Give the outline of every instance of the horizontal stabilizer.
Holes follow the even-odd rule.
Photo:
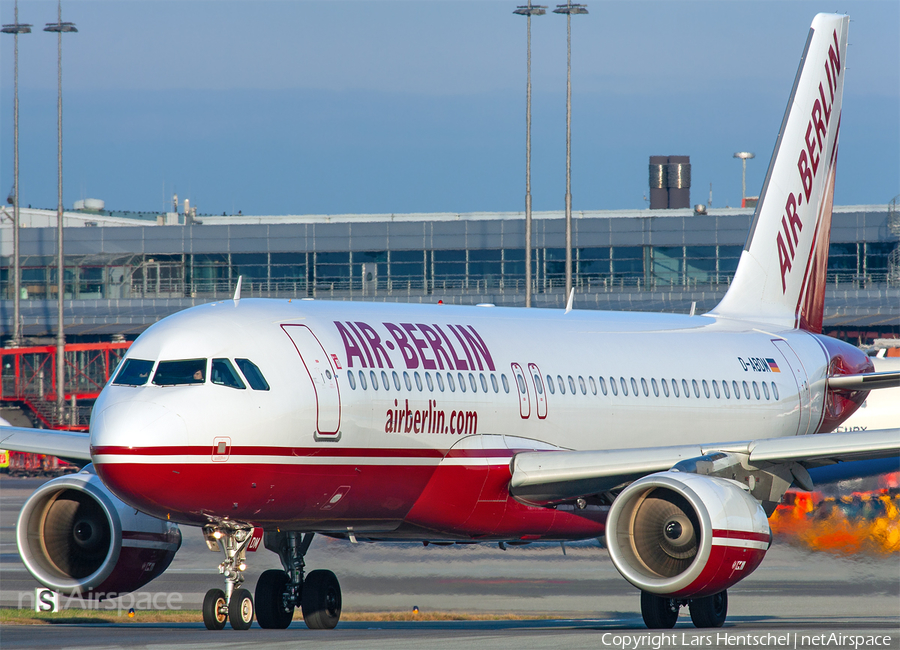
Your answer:
[[[821,434],[768,439],[756,441],[750,446],[750,462],[775,462],[796,461],[802,464],[818,461],[849,461],[891,457],[900,454],[900,429],[880,429],[861,432]]]
[[[828,379],[828,387],[835,390],[871,390],[885,388],[896,388],[900,387],[900,370],[864,374],[844,375],[833,376]]]

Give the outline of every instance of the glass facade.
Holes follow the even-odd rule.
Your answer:
[[[448,219],[440,215],[409,219],[354,219],[272,224],[227,223],[159,228],[155,225],[66,229],[65,297],[79,299],[218,297],[232,292],[240,276],[246,295],[279,295],[314,296],[320,293],[362,295],[457,293],[525,293],[524,229],[521,219],[498,216]],[[611,213],[586,213],[576,221],[573,252],[573,283],[579,292],[631,291],[708,288],[724,291],[736,272],[752,217],[750,213],[696,216],[619,215]],[[897,235],[887,227],[887,208],[878,211],[852,208],[835,209],[827,273],[828,284],[865,286],[896,283],[900,277]],[[22,297],[26,299],[56,299],[56,271],[53,234],[48,228],[22,228],[23,251],[20,256]],[[541,218],[533,223],[532,289],[536,294],[560,291],[566,282],[563,219]],[[0,240],[0,298],[12,299],[11,246]]]
[[[315,294],[320,291],[359,291],[368,283],[375,292],[494,291],[513,290],[524,291],[524,252],[520,249],[451,249],[429,250],[284,253],[210,253],[186,255],[132,255],[127,258],[67,257],[65,281],[66,298],[95,299],[142,297],[192,297],[229,292],[242,275],[244,288],[263,293]],[[578,248],[573,250],[573,275],[575,286],[582,290],[653,289],[728,285],[735,274],[742,246],[631,246]],[[831,244],[827,280],[836,284],[866,281],[885,282],[890,269],[889,256],[895,247],[893,243]],[[54,258],[30,257],[22,260],[22,298],[56,299],[56,267]],[[534,249],[533,285],[536,292],[556,291],[565,284],[565,250],[558,248]],[[9,266],[4,258],[1,279],[4,298],[10,298]]]

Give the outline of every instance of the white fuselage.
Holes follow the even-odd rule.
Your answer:
[[[239,389],[207,382],[196,385],[108,385],[96,403],[92,423],[92,450],[100,474],[122,498],[154,513],[188,521],[225,517],[312,521],[337,514],[318,504],[325,497],[341,501],[343,522],[357,518],[362,509],[381,521],[389,510],[400,522],[432,479],[437,466],[486,466],[507,473],[510,456],[520,449],[614,449],[744,440],[815,433],[822,422],[828,355],[817,338],[799,330],[774,332],[725,319],[697,316],[383,304],[247,299],[204,305],[170,317],[149,329],[131,347],[127,357],[154,362],[197,359],[249,359],[262,371],[270,390]],[[251,467],[259,476],[245,496],[169,502],[165,494],[202,489],[204,472],[247,472]],[[332,474],[301,509],[284,506],[285,491],[273,477],[286,468],[293,472],[296,493]],[[374,504],[371,493],[399,489],[403,490]],[[374,481],[352,490],[361,473]],[[282,507],[270,517],[265,513],[276,501]],[[449,458],[456,447],[464,458]]]
[[[356,447],[426,447],[446,450],[466,434],[511,434],[569,449],[608,449],[785,436],[815,432],[821,416],[827,358],[818,342],[804,331],[769,332],[715,318],[657,314],[532,311],[490,308],[429,307],[340,303],[243,300],[206,305],[155,326],[132,346],[127,357],[161,360],[205,358],[250,358],[259,366],[271,387],[270,391],[237,390],[209,383],[193,386],[108,386],[96,405],[98,415],[122,399],[133,410],[135,402],[144,402],[176,412],[186,428],[163,443],[157,428],[147,427],[143,436],[131,426],[128,436],[132,446],[211,445],[214,437],[228,434],[235,446],[293,446],[326,442]],[[337,379],[333,397],[322,394],[331,388],[316,387],[283,325],[303,325],[316,336]],[[335,323],[367,323],[380,338],[380,353],[373,353],[370,340],[350,360]],[[452,333],[456,326],[471,327],[480,335],[491,358],[478,354]],[[416,358],[405,358],[383,323],[401,327]],[[421,324],[449,335],[440,341],[443,355],[421,333]],[[477,412],[477,422],[458,428],[449,415],[458,412]],[[401,408],[424,413],[412,427],[395,414]],[[93,445],[116,444],[105,438],[121,434],[94,430]],[[514,364],[521,368],[527,391],[522,394]],[[444,412],[444,426],[437,429],[435,412]],[[339,437],[326,431],[339,419]],[[424,419],[431,403],[431,423]],[[416,335],[426,346],[415,346]],[[759,387],[766,383],[767,398]]]

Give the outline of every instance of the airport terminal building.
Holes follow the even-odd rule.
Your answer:
[[[524,213],[225,216],[113,212],[83,209],[64,213],[66,338],[70,341],[133,337],[160,318],[191,305],[231,297],[239,276],[243,276],[243,296],[468,304],[491,303],[500,306],[525,306]],[[573,213],[573,281],[576,289],[575,308],[687,312],[695,302],[698,314],[715,306],[733,277],[753,217],[752,208],[727,208],[696,212],[692,209],[588,211]],[[834,207],[824,331],[855,342],[900,335],[900,217],[890,205]],[[33,339],[52,335],[56,326],[56,211],[22,209],[20,230],[21,320],[24,335]],[[563,211],[533,213],[533,306],[559,308],[565,305],[565,218]],[[5,338],[11,333],[13,308],[11,208],[4,208],[0,230],[0,327]]]

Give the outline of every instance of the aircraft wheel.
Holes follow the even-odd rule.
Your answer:
[[[711,596],[692,600],[689,606],[691,619],[696,628],[715,628],[722,627],[727,616],[728,599],[727,598],[727,591],[723,591]]]
[[[203,621],[207,629],[212,630],[220,630],[224,628],[227,620],[227,610],[225,594],[221,589],[211,589],[205,595],[202,608]]]
[[[317,570],[309,573],[304,582],[301,600],[301,608],[305,622],[310,629],[333,629],[338,623],[340,618],[342,601],[339,583],[333,572],[326,570]]]
[[[284,596],[289,580],[287,573],[273,568],[262,573],[257,583],[255,592],[256,616],[260,627],[268,629],[286,629],[291,623],[294,612],[294,606],[287,607],[284,602]]]
[[[648,629],[669,629],[673,628],[677,620],[679,613],[679,606],[674,599],[662,597],[646,591],[641,591],[641,607],[642,617]]]
[[[238,589],[233,592],[228,608],[228,617],[230,620],[232,628],[236,630],[246,630],[250,628],[252,624],[254,616],[254,608],[252,594],[246,589]]]

